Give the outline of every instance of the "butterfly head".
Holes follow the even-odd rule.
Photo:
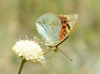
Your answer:
[[[45,44],[47,48],[47,49],[51,50],[55,50],[53,51],[56,52],[58,51],[58,45],[51,44],[47,42],[45,42]]]

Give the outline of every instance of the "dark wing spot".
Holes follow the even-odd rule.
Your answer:
[[[63,34],[67,34],[67,31],[66,30],[62,31],[65,33]]]
[[[67,26],[69,26],[68,22],[66,25]]]
[[[67,26],[69,30],[71,30],[69,24],[66,24],[66,26]]]
[[[68,28],[69,29],[71,30],[69,25]]]
[[[64,23],[66,23],[66,20],[64,20]]]
[[[66,30],[62,31],[65,32],[66,32]]]
[[[66,36],[66,34],[63,35]]]
[[[63,24],[63,21],[60,22]]]
[[[67,28],[65,27],[67,26],[62,26],[63,29]]]

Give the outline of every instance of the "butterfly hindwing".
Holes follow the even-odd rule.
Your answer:
[[[76,14],[65,15],[59,14],[60,15],[56,15],[60,18],[62,25],[62,27],[60,32],[60,36],[59,43],[55,45],[57,45],[61,44],[64,40],[68,38],[68,37],[74,30],[78,24],[77,19],[78,19],[78,15]]]

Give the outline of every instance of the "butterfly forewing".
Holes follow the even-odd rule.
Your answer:
[[[51,13],[47,13],[43,15],[37,20],[36,24],[38,32],[46,41],[47,42],[52,45],[53,45],[57,42],[59,41],[61,28],[62,24],[61,26],[61,21],[60,20],[55,14]]]

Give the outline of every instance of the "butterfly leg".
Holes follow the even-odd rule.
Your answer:
[[[52,50],[48,47],[47,46],[48,51],[43,54],[45,54],[51,51]],[[49,59],[55,54],[53,53],[50,57],[46,57]]]
[[[46,48],[49,50],[44,53],[45,54],[51,51],[49,47]]]

